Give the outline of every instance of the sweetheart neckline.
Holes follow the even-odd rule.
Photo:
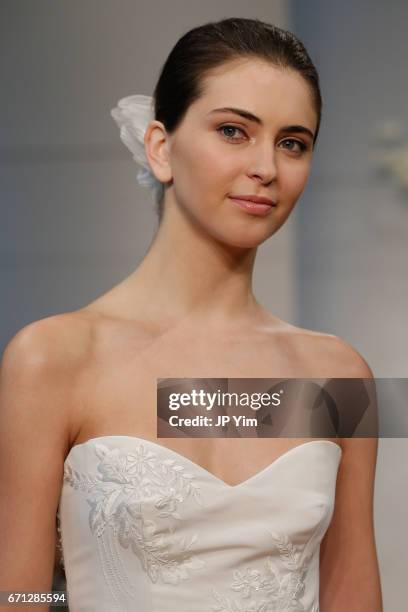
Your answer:
[[[232,490],[248,485],[253,481],[270,470],[278,463],[292,454],[296,450],[314,444],[328,444],[337,448],[341,456],[343,451],[339,444],[330,440],[313,440],[295,445],[280,455],[269,464],[248,478],[236,484],[230,484],[214,474],[199,464],[178,452],[168,447],[145,438],[127,435],[104,435],[90,438],[84,442],[72,445],[64,461],[64,467],[73,451],[77,447],[84,447],[92,443],[108,439],[126,439],[148,444],[167,452],[177,457],[179,461],[183,461],[193,466],[197,470],[205,474],[209,479],[219,483],[226,488]]]

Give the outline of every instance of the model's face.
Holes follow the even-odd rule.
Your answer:
[[[173,204],[181,207],[192,220],[217,239],[235,246],[250,247],[257,246],[277,231],[288,217],[305,186],[311,166],[313,139],[317,125],[317,117],[308,85],[298,72],[275,68],[270,64],[252,59],[224,65],[204,80],[205,94],[190,106],[179,128],[168,137],[169,160],[173,183],[165,197],[175,198]],[[264,216],[257,215],[242,208],[232,201],[230,195],[257,195],[267,197],[277,204]],[[257,117],[259,121],[246,118],[236,112],[215,110],[227,107],[240,109]],[[301,126],[300,132],[292,126]]]

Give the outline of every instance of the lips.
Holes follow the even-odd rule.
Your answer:
[[[275,202],[270,199],[266,197],[254,195],[249,194],[251,195],[231,195],[230,197],[236,200],[243,200],[251,202],[258,204],[265,204],[271,206],[275,206],[277,202]]]
[[[267,199],[268,203],[256,201],[256,202],[252,199],[247,199],[247,196],[244,197],[242,196],[237,197],[229,196],[230,201],[237,207],[244,211],[248,214],[262,217],[271,214],[271,211],[275,210],[276,206],[272,201],[271,205],[271,200]],[[258,195],[256,199],[262,199]],[[267,198],[262,198],[264,200]],[[254,196],[250,196],[251,198]]]

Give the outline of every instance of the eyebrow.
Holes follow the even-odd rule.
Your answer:
[[[224,107],[220,108],[214,109],[207,114],[210,114],[221,112],[230,112],[238,115],[250,121],[252,121],[260,125],[264,125],[263,124],[262,120],[258,117],[250,112],[245,110],[233,107]],[[314,140],[314,135],[312,131],[304,126],[300,125],[290,125],[284,126],[281,130],[282,132],[301,133],[309,135]]]

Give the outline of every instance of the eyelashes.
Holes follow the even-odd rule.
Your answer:
[[[224,124],[215,130],[225,138],[230,141],[237,141],[241,140],[225,134],[224,130],[231,130],[240,132],[246,136],[246,135],[243,129],[233,125],[228,124]],[[299,151],[300,155],[309,149],[308,145],[296,139],[292,138],[285,138],[280,142],[289,142],[293,143],[299,147]],[[290,148],[289,151],[294,151],[294,149]]]
[[[281,142],[292,142],[298,145],[300,149],[301,154],[302,153],[308,150],[308,146],[306,145],[302,142],[297,140],[297,139],[296,139],[289,138],[285,139]],[[293,149],[288,149],[291,150]]]
[[[224,132],[222,131],[227,129],[241,132],[242,134],[246,134],[245,133],[242,129],[235,126],[226,124],[217,128],[217,132],[222,133]],[[235,138],[233,138],[229,136],[226,136],[227,139],[232,140],[238,140]]]

